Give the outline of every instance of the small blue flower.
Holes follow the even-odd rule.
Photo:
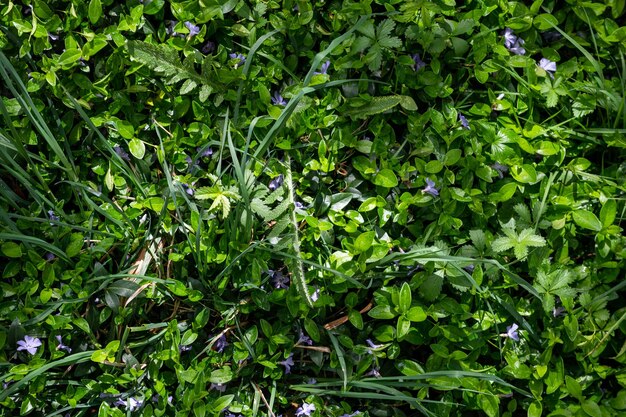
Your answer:
[[[188,21],[187,21],[183,23],[187,28],[189,31],[189,36],[192,37],[200,33],[200,28],[197,26]]]
[[[380,379],[381,375],[379,371],[379,368],[375,367],[373,367],[370,371],[365,374],[365,376],[373,376]]]
[[[215,344],[216,350],[218,353],[222,353],[229,344],[226,339],[225,335],[223,333],[218,339]]]
[[[284,366],[285,368],[285,374],[289,374],[291,371],[291,366],[293,366],[295,365],[293,359],[293,353],[291,353],[287,359],[283,361],[277,362],[280,364]]]
[[[285,106],[288,104],[287,103],[282,96],[278,91],[275,91],[274,94],[271,99],[273,104],[276,105]]]
[[[274,191],[279,188],[283,184],[284,180],[284,178],[282,174],[281,174],[269,182],[268,188],[272,191]]]
[[[208,54],[214,52],[216,47],[215,43],[211,41],[207,41],[203,47],[202,46],[202,51],[204,54]]]
[[[519,338],[517,328],[518,330],[518,325],[514,323],[510,326],[507,327],[507,331],[506,336],[507,337],[515,341],[519,341]]]
[[[278,271],[268,270],[267,272],[270,276],[271,277],[273,286],[278,289],[287,289],[289,288],[288,283],[289,285],[290,281],[289,277],[284,275],[282,272]]]
[[[320,294],[320,290],[319,288],[315,290],[311,296],[311,300],[314,302],[316,302],[319,298]]]
[[[470,126],[468,121],[465,116],[460,113],[459,114],[459,120],[463,128],[470,130]]]
[[[130,158],[128,153],[122,148],[118,145],[117,145],[113,147],[114,150],[119,157],[127,161],[130,161]]]
[[[417,72],[418,71],[422,68],[426,66],[426,63],[422,61],[422,60],[419,54],[412,54],[411,57],[413,59],[414,63],[412,66],[413,70]]]
[[[184,184],[184,183],[182,184],[183,188],[188,195],[193,196],[195,192],[194,183],[190,184]]]
[[[138,409],[143,405],[143,401],[132,397],[129,397],[126,401],[120,398],[112,405],[120,407],[121,406],[128,407],[129,411],[134,411]]]
[[[50,225],[54,225],[53,221],[54,222],[58,222],[60,219],[53,210],[50,210],[48,211],[48,215],[50,222],[51,220]]]
[[[506,166],[499,163],[496,163],[490,166],[499,173],[498,174],[498,175],[500,179],[502,179],[504,174],[505,174],[508,172],[509,168]]]
[[[316,408],[314,404],[305,402],[303,405],[296,410],[296,417],[310,417],[311,413],[316,410]]]
[[[564,307],[560,306],[561,307],[557,307],[553,308],[553,312],[552,313],[554,318],[565,315],[566,310]]]
[[[432,195],[432,196],[436,196],[440,195],[438,190],[435,186],[435,182],[428,178],[426,180],[427,185],[426,186],[422,191],[424,193],[428,193]]]
[[[17,342],[17,350],[20,351],[26,350],[30,355],[35,355],[38,347],[42,345],[42,343],[39,338],[28,336],[30,335],[25,335],[24,339]]]
[[[322,64],[320,71],[321,72],[315,72],[313,73],[317,75],[322,74],[327,74],[327,70],[329,69],[331,63],[328,59],[326,62]]]
[[[543,58],[539,61],[538,66],[546,71],[551,78],[555,78],[554,77],[553,73],[556,72],[557,68],[556,63],[545,58]]]
[[[306,335],[301,331],[300,332],[299,338],[296,344],[297,345],[306,345],[304,344],[311,346],[313,343],[313,341]]]
[[[505,28],[504,37],[505,42],[504,43],[505,47],[511,52],[518,55],[524,55],[526,51],[523,47],[525,41],[514,34],[510,28]]]
[[[218,391],[219,392],[225,392],[226,388],[227,388],[225,384],[217,383],[211,383],[209,390],[213,390],[214,389]]]
[[[57,257],[52,253],[49,252],[44,255],[44,259],[47,261],[51,261],[55,259]]]
[[[201,157],[205,158],[209,157],[213,155],[213,150],[211,147],[207,147],[203,151],[201,147],[197,148],[197,152],[199,152]]]
[[[179,345],[179,353],[183,353],[191,350],[192,348],[192,346],[190,345]]]
[[[57,340],[58,341],[57,350],[65,350],[69,353],[71,353],[72,349],[66,345],[65,346],[62,342],[62,337],[59,335],[55,336],[55,337]]]
[[[243,54],[239,53],[231,53],[230,55],[229,53],[229,58],[239,60],[235,63],[235,67],[236,69],[239,65],[243,65],[245,63],[246,59],[246,58]]]

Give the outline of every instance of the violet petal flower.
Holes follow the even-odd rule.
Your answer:
[[[201,157],[205,158],[209,157],[213,155],[213,150],[211,147],[207,147],[203,151],[201,147],[197,148],[197,152],[199,152]]]
[[[311,413],[316,410],[316,408],[314,404],[307,403],[305,402],[296,411],[296,417],[304,417],[302,416],[310,417]]]
[[[117,406],[121,406],[128,407],[129,411],[134,411],[138,409],[143,405],[143,401],[132,397],[129,397],[127,400],[119,399],[112,405]]]
[[[72,349],[68,346],[63,344],[62,341],[62,337],[59,335],[58,335],[54,337],[57,339],[58,343],[57,347],[55,348],[58,350],[65,350],[69,353],[71,353]]]
[[[275,91],[273,96],[271,98],[273,104],[276,105],[285,106],[288,104],[287,103],[282,96],[278,91]]]
[[[518,38],[514,33],[512,29],[506,27],[503,35],[504,37],[504,44],[507,49],[511,48],[514,45]]]
[[[506,173],[508,172],[509,168],[506,166],[499,163],[496,163],[490,166],[499,173],[498,174],[498,175],[501,180]]]
[[[183,183],[183,185],[182,183],[183,188],[188,195],[193,196],[195,192],[195,190],[193,186],[193,183],[188,185]]]
[[[202,53],[207,54],[214,52],[216,47],[214,42],[210,41],[207,41],[203,47],[202,49]]]
[[[552,313],[555,318],[560,316],[565,315],[566,310],[564,307],[560,306],[561,307],[557,307],[553,308],[553,312]]]
[[[457,115],[459,116],[459,120],[463,128],[470,130],[470,126],[468,121],[465,116],[460,113]]]
[[[435,182],[428,178],[426,180],[427,185],[426,186],[422,191],[424,193],[428,193],[432,195],[432,196],[436,196],[440,195],[438,190],[435,186]]]
[[[284,180],[284,178],[282,174],[281,174],[269,182],[268,188],[272,191],[274,191],[279,188],[283,184]]]
[[[127,161],[130,161],[130,157],[128,153],[122,148],[118,145],[117,145],[113,147],[113,148],[117,155],[121,158]]]
[[[557,68],[556,63],[545,58],[542,58],[539,62],[539,67],[543,69],[553,78],[553,73],[556,72]]]
[[[381,375],[379,371],[379,368],[375,367],[373,367],[370,371],[365,374],[365,376],[373,376],[380,379]]]
[[[422,61],[422,60],[419,54],[412,54],[411,57],[413,59],[414,63],[412,66],[413,70],[417,72],[418,71],[422,68],[426,66],[426,63]]]
[[[320,290],[319,288],[315,290],[311,296],[311,300],[314,302],[316,302],[319,298],[320,294]]]
[[[47,261],[51,261],[55,259],[57,257],[52,253],[49,252],[44,255],[44,259]]]
[[[53,210],[49,210],[48,213],[49,220],[53,221],[59,221],[60,219]],[[52,225],[53,225],[53,223],[49,223]]]
[[[507,331],[506,336],[507,337],[515,341],[519,341],[519,338],[517,328],[518,330],[518,325],[514,323],[510,326],[507,327]]]
[[[42,343],[39,338],[28,336],[30,335],[25,335],[24,339],[17,342],[18,347],[17,350],[20,351],[26,350],[29,354],[34,355],[37,353],[37,348],[42,345]]]
[[[188,21],[187,21],[183,23],[187,28],[189,31],[189,36],[192,37],[200,33],[200,28],[192,23]]]
[[[290,280],[288,276],[284,275],[282,272],[278,271],[268,270],[267,273],[271,276],[272,282],[274,287],[278,289],[288,289],[289,287]]]
[[[283,361],[277,362],[280,364],[284,366],[285,368],[285,374],[289,374],[291,371],[291,366],[294,366],[295,364],[293,360],[293,353],[291,353],[287,359]]]
[[[320,69],[320,72],[314,72],[314,74],[318,75],[323,74],[327,74],[327,70],[329,69],[330,65],[330,61],[328,60],[324,63],[323,63]]]
[[[218,391],[219,392],[225,392],[226,388],[227,388],[225,384],[219,383],[211,383],[209,390],[213,390],[214,389]]]
[[[509,49],[508,47],[509,51],[517,55],[525,55],[526,50],[523,46],[525,42],[522,38],[518,38],[516,42]]]
[[[229,344],[226,339],[225,335],[223,333],[218,339],[215,344],[216,350],[218,353],[222,353]]]
[[[313,342],[309,336],[305,335],[301,330],[300,333],[298,341],[297,340],[296,345],[305,345],[305,344],[310,346],[314,343]]]
[[[240,65],[242,65],[245,63],[246,59],[246,58],[243,54],[239,53],[231,53],[230,55],[229,53],[229,58],[233,59],[237,59],[239,61],[235,64],[235,68],[236,68]]]

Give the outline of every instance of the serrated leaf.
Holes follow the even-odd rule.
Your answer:
[[[497,253],[505,251],[512,248],[514,245],[509,237],[502,237],[495,239],[492,243],[492,250]]]
[[[419,289],[420,295],[427,301],[434,301],[438,297],[441,292],[443,281],[443,277],[436,274],[432,274],[420,285]]]

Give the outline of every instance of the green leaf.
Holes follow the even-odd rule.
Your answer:
[[[211,407],[214,413],[218,413],[220,412],[229,406],[232,402],[234,398],[234,394],[230,394],[228,395],[222,396],[215,400],[211,405]]]
[[[131,153],[134,157],[138,159],[142,159],[144,157],[146,148],[145,149],[145,145],[143,141],[136,138],[134,138],[129,141],[129,149]]]
[[[542,31],[550,29],[554,26],[558,26],[558,19],[552,15],[547,13],[545,14],[540,14],[536,16],[533,21],[533,25],[538,29]]]
[[[582,395],[582,388],[579,382],[567,374],[565,377],[566,387],[569,394],[574,398],[580,401],[584,399]]]
[[[1,249],[2,253],[6,256],[10,258],[18,258],[22,256],[22,251],[20,245],[15,243],[16,242],[6,242],[2,245]]]
[[[399,299],[398,310],[403,314],[408,312],[411,306],[412,300],[412,293],[409,284],[405,282],[402,286],[399,293]]]
[[[541,402],[537,401],[533,401],[535,402],[531,403],[528,409],[528,414],[527,412],[528,417],[541,417],[542,415],[542,406]]]
[[[592,212],[585,210],[578,210],[573,212],[573,219],[576,224],[581,227],[598,232],[603,229],[602,222]]]
[[[415,306],[410,308],[406,316],[411,322],[421,322],[427,319],[427,315],[420,306]]]
[[[583,401],[581,405],[584,412],[591,417],[603,417],[604,415],[599,405],[594,400],[588,399],[590,400]]]
[[[383,113],[390,110],[405,100],[402,96],[396,95],[391,96],[373,97],[370,102],[362,106],[354,108],[347,108],[344,113],[349,116],[356,118],[365,118],[377,114]]]
[[[397,339],[401,339],[408,334],[409,331],[411,326],[411,322],[406,318],[403,316],[399,316],[397,320],[397,325],[396,329],[397,333]]]
[[[443,281],[443,277],[436,274],[432,274],[420,285],[419,289],[420,295],[427,301],[434,301],[438,297],[441,292]]]
[[[82,53],[80,49],[71,48],[67,50],[60,55],[57,61],[58,65],[62,67],[70,67],[78,63],[78,62],[81,57]]]
[[[616,213],[617,207],[616,201],[612,199],[605,201],[602,207],[600,213],[600,220],[604,229],[612,225],[616,217]]]
[[[376,233],[375,231],[369,231],[361,234],[355,239],[354,248],[357,253],[361,253],[367,251],[371,247],[375,237]]]
[[[90,0],[88,10],[88,15],[89,19],[92,24],[96,24],[102,15],[102,7],[101,0]]]
[[[388,305],[378,305],[371,309],[368,313],[369,316],[375,319],[390,319],[395,318],[396,314],[392,312],[391,307]]]
[[[373,180],[373,184],[388,188],[396,187],[398,184],[398,180],[395,174],[391,169],[387,168],[380,170]]]

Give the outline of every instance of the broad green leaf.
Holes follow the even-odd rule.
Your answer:
[[[371,309],[368,313],[369,316],[375,319],[391,319],[395,317],[397,315],[392,312],[390,305],[378,305]]]
[[[16,242],[4,242],[6,243],[2,244],[1,251],[4,255],[10,258],[18,258],[22,256],[22,252],[21,247],[20,245],[15,243]]]
[[[96,24],[102,15],[102,7],[101,0],[90,0],[88,9],[88,13],[89,19],[92,24]]]
[[[131,153],[134,157],[138,159],[142,159],[144,157],[146,148],[145,149],[145,145],[143,141],[136,138],[132,138],[129,142],[128,146]]]
[[[595,214],[587,210],[577,210],[573,212],[573,219],[576,224],[581,227],[598,232],[603,228],[601,221],[597,218]]]
[[[57,64],[62,67],[69,67],[79,63],[78,62],[81,57],[82,53],[80,49],[69,49],[64,52],[58,57]]]
[[[373,181],[374,184],[388,188],[396,187],[398,184],[398,180],[395,174],[391,169],[386,168],[379,171],[374,178]]]
[[[357,253],[361,253],[367,251],[371,247],[375,237],[376,233],[375,231],[369,231],[361,234],[356,238],[354,244],[354,248]]]
[[[406,316],[411,322],[421,322],[427,319],[427,315],[420,306],[415,306],[410,308]]]
[[[412,293],[409,284],[405,282],[402,286],[399,293],[399,303],[398,308],[401,313],[407,313],[411,307],[412,299]]]
[[[617,207],[616,201],[613,199],[608,199],[603,205],[600,212],[600,220],[604,229],[612,225],[616,217],[616,213]]]
[[[541,402],[537,401],[533,401],[530,405],[528,409],[528,414],[527,412],[528,417],[541,417],[542,415],[542,406]]]

